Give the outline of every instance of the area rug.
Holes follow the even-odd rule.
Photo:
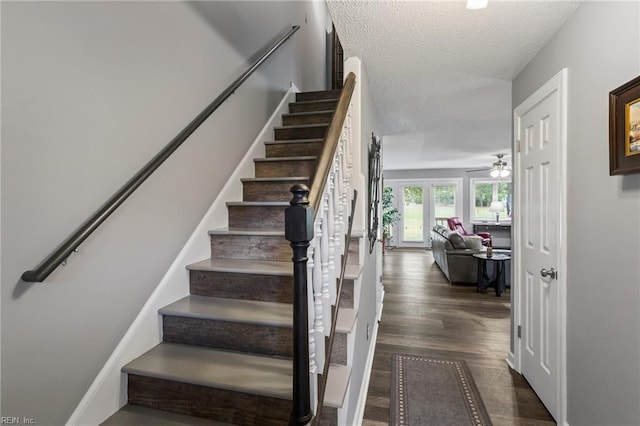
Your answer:
[[[390,424],[394,426],[463,425],[492,425],[490,419],[466,363],[461,360],[445,360],[425,358],[411,355],[392,354],[392,387]]]

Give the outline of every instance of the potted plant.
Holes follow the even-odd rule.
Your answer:
[[[387,241],[391,239],[391,227],[400,220],[400,215],[399,211],[395,207],[393,203],[393,189],[390,187],[385,187],[384,189],[382,201],[382,214],[383,236],[383,251]]]

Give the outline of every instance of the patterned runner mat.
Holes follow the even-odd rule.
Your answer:
[[[392,387],[390,424],[394,426],[465,425],[492,425],[485,407],[465,361],[459,360],[441,360],[401,354],[392,354]]]

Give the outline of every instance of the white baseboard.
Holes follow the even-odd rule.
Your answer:
[[[290,88],[241,161],[213,203],[131,325],[95,379],[66,423],[68,425],[98,425],[126,404],[126,376],[120,372],[123,366],[161,342],[161,320],[158,309],[189,294],[189,276],[186,265],[208,258],[210,254],[209,230],[227,226],[226,200],[242,199],[242,187],[241,178],[254,176],[254,157],[264,157],[265,148],[263,142],[273,138],[273,127],[281,125],[280,116],[288,111],[288,104],[299,89],[292,83]]]
[[[506,361],[510,368],[518,372],[520,371],[516,368],[515,355],[511,352],[509,352]]]
[[[371,374],[379,326],[379,322],[376,321],[373,328],[370,346],[365,367],[365,372],[354,415],[354,424],[359,425],[363,424],[363,420]]]

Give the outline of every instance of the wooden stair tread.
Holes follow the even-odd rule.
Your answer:
[[[351,233],[351,237],[354,238],[362,238],[366,236],[367,235],[367,231],[363,229],[353,229]]]
[[[188,265],[187,269],[191,271],[207,271],[220,272],[245,273],[263,275],[292,275],[292,262],[259,260],[250,260],[252,261],[233,259],[207,259]]]
[[[285,140],[269,141],[265,141],[264,144],[267,145],[293,144],[317,143],[319,143],[323,142],[323,138],[315,138],[311,139],[297,139]]]
[[[190,295],[158,310],[161,315],[166,315],[232,322],[292,328],[293,305],[285,303],[267,302],[254,300],[222,298]],[[340,308],[335,331],[342,334],[352,332],[357,314],[353,308]]]
[[[254,162],[271,162],[294,161],[305,161],[316,160],[318,156],[295,156],[293,157],[274,157],[260,158],[256,158],[255,157]]]
[[[280,236],[284,237],[284,229],[278,228],[224,228],[220,229],[207,231],[209,235],[234,235],[257,236]]]
[[[286,207],[290,205],[289,202],[283,201],[231,201],[226,203],[227,206],[252,206],[273,207]]]
[[[348,308],[340,307],[338,314],[336,326],[336,333],[350,333],[353,329],[355,325],[355,321],[357,317],[357,311],[352,308]]]
[[[339,100],[339,96],[334,98],[329,98],[310,100],[303,100],[290,103],[291,104],[309,104],[327,102],[336,102]]]
[[[288,359],[211,349],[201,347],[166,343],[161,343],[122,368],[125,373],[215,388],[283,399],[291,399],[292,389],[292,361]]]
[[[325,392],[324,405],[326,407],[339,408],[343,405],[351,374],[351,368],[345,365],[331,364],[329,370],[327,383]]]
[[[160,314],[166,315],[232,322],[292,328],[293,307],[291,304],[241,299],[234,299],[190,295],[158,310]]]
[[[124,373],[239,392],[283,399],[292,400],[292,360],[268,356],[263,356],[177,344],[161,343],[122,368]],[[351,372],[350,366],[332,364],[329,370],[327,388],[325,395],[325,406],[339,408],[343,405]]]
[[[235,425],[202,418],[153,409],[146,407],[128,404],[123,407],[117,412],[100,425],[105,426],[138,426],[143,425],[166,426],[235,426]]]
[[[328,109],[330,110],[326,110],[308,111],[302,112],[286,113],[282,115],[283,117],[287,116],[288,117],[301,117],[311,115],[327,114],[331,114],[335,111],[332,109]]]
[[[241,178],[241,182],[279,182],[296,181],[307,180],[310,178],[307,176],[303,177],[269,177],[245,178]]]
[[[293,275],[293,267],[291,262],[282,262],[275,260],[250,260],[228,259],[206,259],[186,266],[189,271],[206,271],[229,272],[264,275]],[[354,265],[348,264],[344,274],[345,279],[354,280],[360,276],[361,269],[360,265]],[[242,233],[239,235],[263,235],[262,230],[249,229],[245,232],[241,231],[230,231],[226,230],[219,230],[209,231],[209,234],[213,234]],[[274,233],[269,235],[284,235],[284,231],[278,229],[272,230],[265,230]]]
[[[264,275],[284,275],[289,276],[293,275],[293,267],[291,262],[282,262],[275,260],[250,260],[228,259],[207,259],[187,265],[187,269],[191,271],[204,271],[229,272]],[[354,265],[348,264],[344,274],[345,279],[354,280],[360,276],[361,265]],[[263,235],[262,230],[258,230],[250,229],[245,232],[241,231],[230,231],[226,230],[219,230],[209,231],[209,234],[223,234],[240,232],[242,236],[248,234],[251,235]],[[284,231],[278,229],[276,230],[266,230],[274,233],[269,235],[284,235]]]
[[[315,100],[320,100],[338,98],[340,97],[341,89],[332,89],[330,90],[312,91],[306,92],[302,92],[296,93],[296,101]]]
[[[300,124],[284,126],[275,126],[274,128],[275,130],[292,129],[305,128],[303,129],[312,128],[327,127],[329,126],[328,122],[323,124]]]

